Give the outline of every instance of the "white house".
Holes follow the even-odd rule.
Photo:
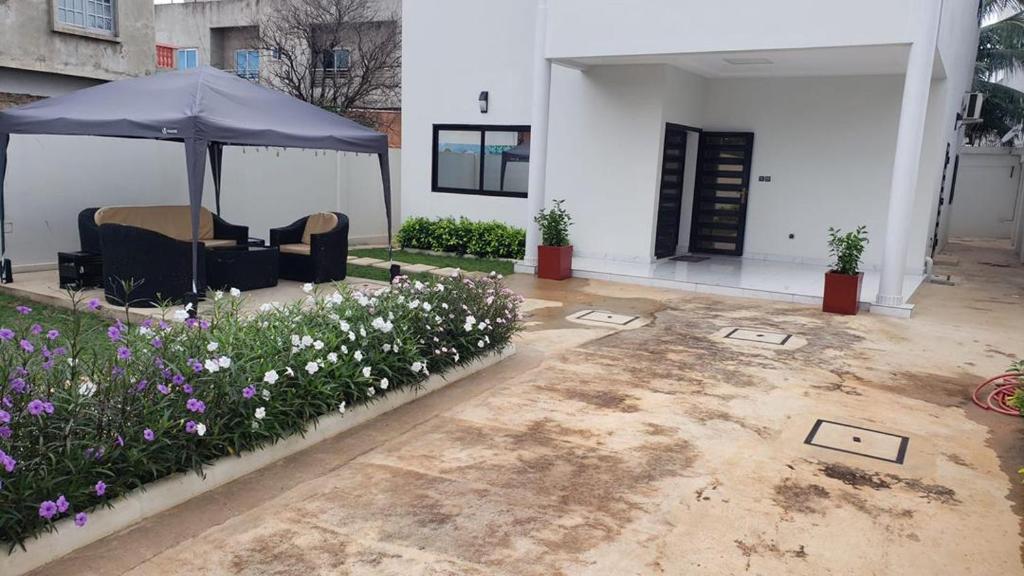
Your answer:
[[[820,298],[828,226],[850,229],[863,224],[870,231],[863,299],[880,312],[909,315],[907,300],[924,276],[939,217],[948,149],[958,150],[962,130],[957,118],[970,83],[978,32],[978,0],[861,0],[852,3],[815,0],[503,0],[403,0],[403,216],[454,216],[502,220],[528,228],[527,256],[520,268],[532,269],[538,236],[531,217],[553,199],[564,199],[573,216],[574,273],[580,276],[618,278],[675,287],[813,302]],[[702,262],[678,262],[669,258],[691,253],[711,256]]]

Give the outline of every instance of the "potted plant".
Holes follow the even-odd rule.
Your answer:
[[[564,200],[554,200],[552,209],[546,210],[542,209],[535,218],[541,233],[541,244],[538,248],[538,256],[537,277],[556,280],[563,280],[571,277],[571,264],[573,247],[569,242],[568,230],[572,223],[570,214],[563,207]]]
[[[863,277],[863,273],[859,269],[862,255],[868,242],[866,227],[861,225],[854,231],[843,234],[840,229],[830,227],[828,231],[829,252],[833,260],[830,271],[826,272],[823,305],[822,309],[826,312],[853,315],[857,314]]]

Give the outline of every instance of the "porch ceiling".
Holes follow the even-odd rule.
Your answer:
[[[593,66],[641,64],[667,64],[709,78],[768,77],[845,76],[870,75],[902,75],[906,68],[909,44],[884,45],[798,49],[662,54],[600,56],[557,59],[553,61],[569,67],[584,69]],[[934,78],[944,78],[944,69],[940,58],[936,55],[933,73]]]

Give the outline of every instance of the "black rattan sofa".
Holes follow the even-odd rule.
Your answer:
[[[280,249],[279,272],[281,278],[298,281],[317,283],[343,280],[346,276],[349,222],[348,217],[340,212],[314,214],[300,219],[287,226],[270,230],[270,246],[276,246]]]
[[[93,211],[92,223],[96,226],[103,263],[103,276],[105,295],[108,302],[120,305],[127,302],[136,307],[153,307],[167,301],[181,301],[193,294],[192,271],[191,226],[187,206],[146,206],[106,208]],[[205,248],[216,246],[229,247],[247,242],[248,227],[231,224],[204,209],[201,217],[197,293],[200,297],[205,294],[206,280]],[[83,250],[87,250],[86,244],[92,242],[93,233],[83,220],[90,220],[80,215],[80,237],[83,242]],[[125,282],[132,283],[130,293],[126,293]]]

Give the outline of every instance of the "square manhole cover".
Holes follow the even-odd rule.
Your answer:
[[[757,342],[778,345],[785,345],[790,339],[792,335],[788,334],[766,331],[761,331],[753,329],[735,328],[723,337],[729,339]]]
[[[625,326],[639,317],[619,314],[598,310],[593,310],[579,316],[578,319],[583,320],[598,322],[621,326]]]
[[[812,428],[806,439],[805,444],[867,457],[903,465],[909,442],[908,437],[826,420],[818,419]]]

